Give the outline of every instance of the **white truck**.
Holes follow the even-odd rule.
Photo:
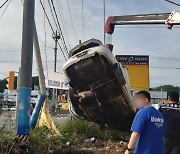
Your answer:
[[[91,39],[77,46],[70,51],[68,61],[64,65],[63,69],[66,76],[69,82],[70,87],[69,94],[72,106],[74,111],[78,116],[83,117],[88,120],[93,121],[103,126],[107,125],[109,127],[123,130],[129,128],[135,113],[135,111],[131,103],[132,96],[131,95],[131,90],[129,86],[127,71],[125,67],[118,63],[116,59],[110,50],[98,40],[94,39]]]

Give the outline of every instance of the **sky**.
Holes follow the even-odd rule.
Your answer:
[[[153,26],[153,25],[146,26],[117,26],[112,36],[112,43],[114,46],[114,55],[121,54],[125,54],[150,55],[150,87],[156,87],[160,85],[171,84],[175,86],[180,86],[180,42],[179,44],[180,36],[180,27],[174,26],[172,30],[168,30],[166,25]],[[72,48],[77,44],[79,39],[83,41],[91,38],[95,38],[103,41],[104,24],[103,17],[103,0],[83,0],[83,12],[82,9],[82,0],[68,0],[70,9],[70,13],[69,10],[67,0],[54,0],[56,9],[68,49]],[[21,0],[12,0],[4,13],[4,10],[7,5],[0,9],[0,79],[7,77],[7,71],[14,71],[18,72],[20,65],[21,53],[23,8]],[[171,4],[163,0],[106,0],[106,20],[108,16],[115,16],[136,14],[157,13],[167,13],[175,10],[180,11],[180,7]],[[54,41],[52,38],[52,32],[48,23],[44,16],[39,0],[36,0],[35,9],[35,18],[40,46],[44,69],[49,71],[53,71],[54,49]],[[62,54],[58,48],[57,72],[62,72],[62,67],[65,61]],[[56,29],[47,0],[42,0],[54,30]],[[33,66],[33,75],[37,75],[36,61],[34,57]],[[0,0],[0,6],[2,5],[5,0]],[[178,0],[174,0],[174,2],[178,2]],[[84,18],[84,25],[83,22],[83,16]],[[46,41],[46,47],[44,46]],[[84,28],[84,34],[83,31],[83,26]]]

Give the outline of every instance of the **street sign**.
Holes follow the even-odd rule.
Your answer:
[[[145,55],[116,55],[116,57],[117,61],[121,63],[127,68],[128,72],[128,74],[130,85],[131,88],[136,91],[145,90],[149,91],[149,56]]]
[[[149,65],[149,56],[143,55],[116,55],[116,57],[117,61],[123,63],[125,65]]]
[[[45,72],[45,83],[47,88],[52,88],[57,89],[68,90],[69,88],[69,86],[66,78],[64,74],[62,73],[49,72]]]

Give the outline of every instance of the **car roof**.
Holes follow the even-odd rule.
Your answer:
[[[89,40],[88,40],[80,44],[79,44],[75,47],[69,51],[69,58],[78,53],[84,50],[94,47],[102,45],[102,42],[96,39],[91,39]]]

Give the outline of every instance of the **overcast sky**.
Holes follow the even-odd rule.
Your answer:
[[[157,26],[153,26],[120,26],[116,28],[114,33],[112,36],[112,42],[114,46],[113,54],[135,54],[150,55],[150,83],[151,87],[167,84],[177,85],[180,86],[180,65],[180,42],[179,44],[180,36],[180,27],[176,26],[171,30],[167,30],[166,25]],[[83,35],[82,8],[81,0],[69,0],[69,4],[75,29],[75,34],[74,32],[70,16],[68,9],[67,0],[54,0],[60,22],[68,48],[74,47],[79,39],[84,40],[92,38],[96,38],[103,41],[103,0],[84,0],[84,38]],[[22,23],[22,17],[23,9],[21,0],[11,0],[9,6],[3,15],[3,12],[6,7],[6,4],[0,11],[0,78],[5,78],[8,71],[17,71],[20,66]],[[171,12],[174,10],[180,10],[180,7],[171,4],[163,0],[106,0],[106,19],[108,16],[152,13],[162,13]],[[48,69],[49,71],[53,71],[53,63],[54,51],[53,53],[54,42],[52,38],[52,32],[45,18],[45,28],[44,25],[44,14],[40,4],[39,0],[36,0],[35,17],[38,33],[44,67],[44,69]],[[62,73],[62,66],[65,61],[60,51],[58,51],[57,71]],[[44,4],[48,15],[51,21],[53,28],[56,29],[56,28],[51,15],[47,0],[44,0]],[[45,36],[45,31],[46,29],[47,53],[47,67],[46,65],[45,46],[44,48]],[[33,75],[37,75],[36,64],[34,61],[33,66]],[[64,28],[60,16],[59,8],[63,12]],[[0,0],[0,5],[3,4],[4,0]],[[174,0],[174,2],[178,2],[178,0]],[[65,31],[66,28],[67,34]]]

